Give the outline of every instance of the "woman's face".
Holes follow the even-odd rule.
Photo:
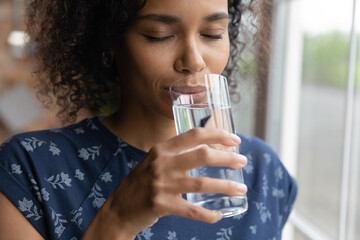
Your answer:
[[[160,114],[172,118],[171,107],[171,102],[168,92],[169,86],[175,81],[188,75],[198,73],[222,73],[227,63],[229,55],[228,16],[228,9],[227,0],[147,0],[145,6],[139,13],[134,23],[128,28],[123,37],[114,46],[118,71],[122,84],[124,103],[133,107],[137,107],[149,114]]]

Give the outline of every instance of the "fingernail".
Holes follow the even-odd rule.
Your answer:
[[[240,137],[235,134],[231,133],[231,138],[234,142],[238,143],[242,142],[241,141]]]
[[[237,184],[237,190],[242,193],[246,193],[247,191],[247,186],[244,184],[239,184],[241,183]]]
[[[220,221],[223,217],[222,213],[220,212],[218,212],[218,221]]]
[[[241,163],[239,164],[246,165],[247,163],[247,157],[243,155],[239,154],[235,154],[238,156],[236,156],[238,161]]]

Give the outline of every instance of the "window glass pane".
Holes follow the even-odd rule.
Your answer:
[[[255,112],[256,108],[255,107],[256,100],[255,96],[255,87],[253,84],[243,81],[242,81],[239,88],[240,96],[240,101],[232,103],[232,110],[236,132],[243,134],[255,135],[254,134]]]
[[[299,186],[299,193],[296,207],[298,212],[322,232],[332,239],[336,239],[338,234],[341,185],[341,176],[342,164],[345,104],[346,96],[346,85],[348,65],[348,52],[350,40],[349,35],[351,27],[352,0],[339,1],[335,0],[302,0],[301,16],[303,25],[303,48],[302,83],[300,106],[297,179]]]

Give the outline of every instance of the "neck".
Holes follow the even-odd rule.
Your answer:
[[[147,152],[156,144],[163,141],[170,139],[176,135],[175,127],[173,119],[167,117],[159,114],[148,114],[146,110],[134,107],[124,107],[119,111],[103,119],[103,124],[112,132],[116,135],[122,140],[131,145],[137,148]]]

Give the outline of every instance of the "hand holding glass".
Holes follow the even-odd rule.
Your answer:
[[[232,116],[227,83],[227,79],[224,76],[216,74],[198,74],[176,81],[170,88],[170,93],[173,103],[173,110],[177,134],[183,133],[195,127],[214,128],[220,128],[232,133],[235,133]],[[212,210],[222,212],[223,217],[230,217],[244,212],[248,209],[247,196],[230,196],[222,194],[212,193],[187,193],[187,199],[190,203]],[[207,177],[232,180],[240,183],[244,183],[242,169],[234,169],[227,167],[217,167],[203,166],[205,167],[196,168],[189,171],[189,175],[195,177]],[[211,147],[227,151],[232,151],[238,153],[238,147],[227,147],[220,144],[212,144]]]

